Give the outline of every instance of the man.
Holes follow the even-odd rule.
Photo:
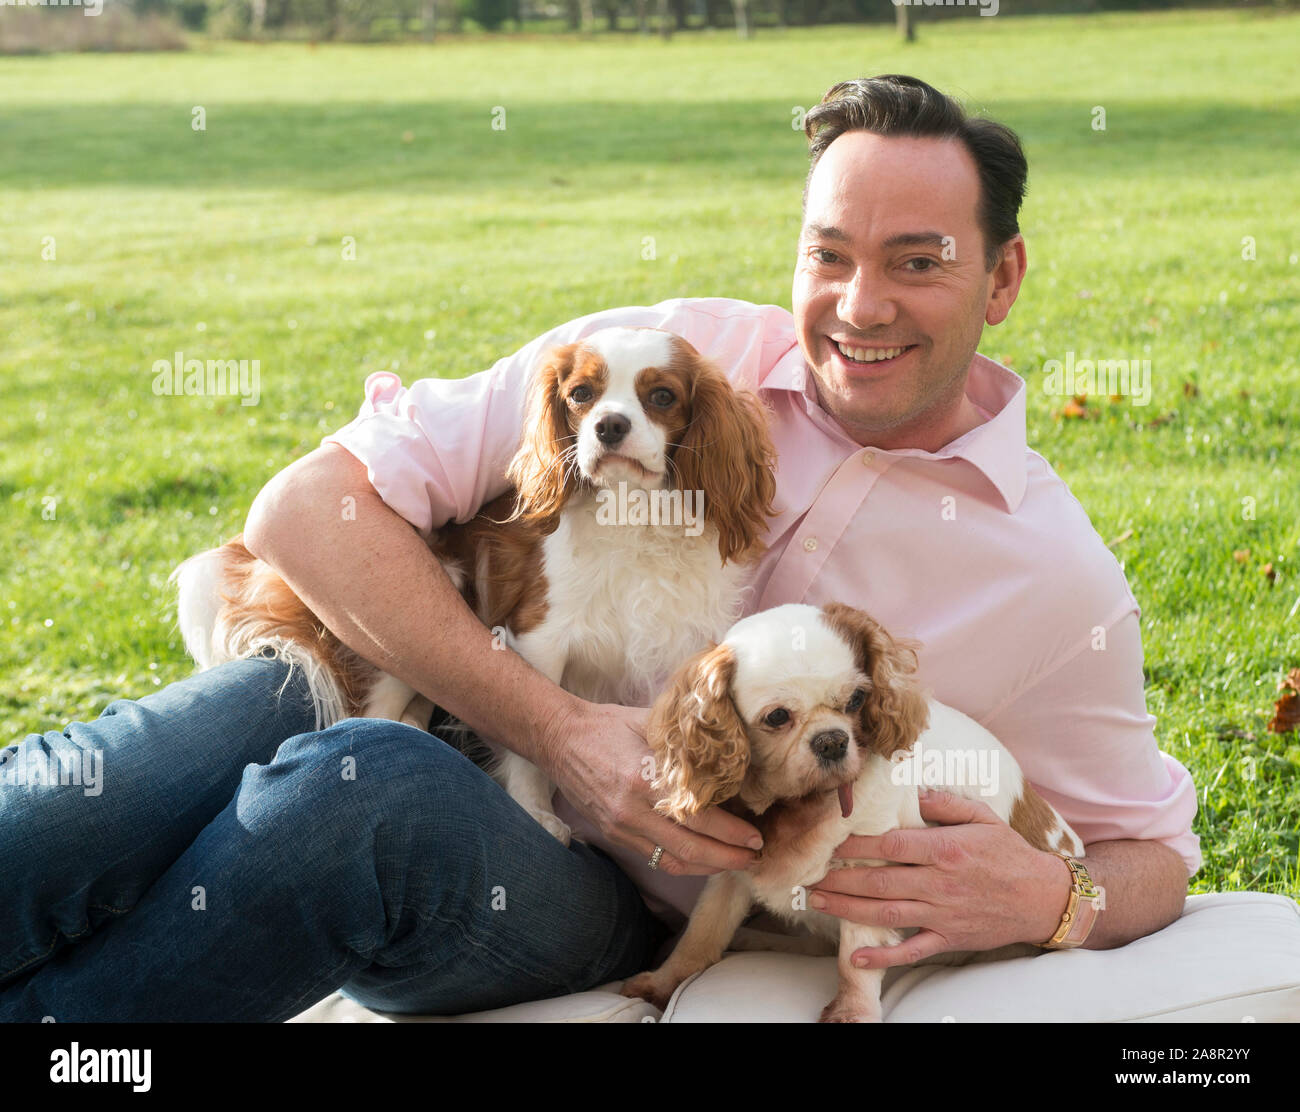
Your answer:
[[[268,483],[250,512],[245,539],[352,648],[547,771],[562,792],[556,809],[589,843],[562,848],[471,764],[441,742],[394,723],[355,720],[307,733],[301,682],[276,704],[283,671],[269,659],[222,666],[81,727],[114,756],[113,717],[139,714],[134,758],[123,746],[119,768],[144,759],[163,720],[173,736],[202,716],[210,746],[186,743],[166,758],[190,807],[164,835],[142,827],[130,866],[77,832],[73,805],[0,809],[0,833],[43,818],[54,853],[93,858],[59,873],[63,902],[28,906],[0,934],[21,944],[0,966],[0,1018],[286,1018],[340,986],[353,999],[382,1010],[453,1014],[590,987],[646,968],[666,934],[641,901],[678,923],[708,873],[747,866],[761,842],[754,827],[715,807],[682,827],[653,813],[654,793],[642,775],[644,709],[591,705],[564,693],[510,652],[498,652],[417,536],[497,495],[519,434],[523,387],[541,351],[615,323],[676,330],[769,404],[779,456],[778,501],[754,606],[844,600],[923,644],[920,677],[936,696],[988,725],[1087,843],[1087,865],[1109,899],[1086,945],[1112,948],[1165,926],[1180,914],[1188,875],[1200,865],[1189,774],[1157,749],[1143,699],[1138,610],[1118,567],[1059,478],[1024,442],[1024,382],[974,351],[984,327],[1008,316],[1027,266],[1017,220],[1027,169],[1016,137],[910,77],[883,77],[837,85],[807,118],[812,158],[793,286],[793,312],[724,299],[687,299],[593,314],[554,329],[478,377],[403,385],[389,373],[370,376],[360,417]],[[1036,851],[983,807],[939,795],[922,812],[941,826],[846,842],[846,855],[886,857],[903,865],[838,872],[815,887],[810,902],[844,918],[922,928],[899,948],[854,956],[874,966],[1051,937],[1067,904],[1072,874],[1063,859]],[[107,974],[139,991],[107,1002],[95,988]]]

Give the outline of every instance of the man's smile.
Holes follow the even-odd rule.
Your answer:
[[[876,345],[852,345],[830,338],[830,346],[839,365],[849,374],[870,375],[882,374],[901,364],[918,345],[913,344],[888,346]]]

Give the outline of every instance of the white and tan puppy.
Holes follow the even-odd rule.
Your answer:
[[[781,918],[839,943],[839,991],[821,1015],[824,1022],[879,1021],[882,969],[857,969],[849,959],[858,948],[897,945],[910,932],[858,924],[807,908],[800,895],[835,866],[885,863],[833,861],[834,850],[850,835],[878,835],[896,828],[924,827],[917,798],[920,786],[938,787],[985,803],[1036,848],[1083,856],[1083,844],[1056,811],[1029,787],[1012,755],[986,730],[961,712],[924,696],[915,681],[915,646],[897,641],[862,611],[835,603],[823,608],[789,604],[748,617],[734,625],[720,644],[688,660],[653,709],[647,736],[656,759],[657,786],[666,793],[657,809],[679,821],[717,803],[756,824],[765,837],[759,861],[750,869],[711,876],[676,947],[661,969],[632,978],[621,991],[664,1007],[680,982],[718,961],[756,901]]]

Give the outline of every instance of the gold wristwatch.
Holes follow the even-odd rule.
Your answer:
[[[1047,942],[1034,943],[1044,949],[1065,949],[1079,947],[1087,940],[1101,912],[1105,907],[1105,888],[1094,885],[1086,868],[1082,862],[1060,851],[1053,851],[1065,861],[1072,874],[1072,884],[1068,902],[1057,931]]]

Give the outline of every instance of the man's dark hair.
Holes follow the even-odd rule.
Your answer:
[[[819,104],[806,114],[804,122],[811,162],[803,193],[803,205],[806,212],[808,187],[819,159],[831,142],[846,131],[865,130],[884,136],[955,138],[963,143],[977,166],[981,188],[978,216],[985,241],[985,265],[990,272],[998,263],[1001,246],[1019,232],[1018,213],[1026,191],[1027,163],[1019,138],[1010,128],[987,118],[969,116],[957,101],[915,77],[891,74],[840,82],[830,89]]]

